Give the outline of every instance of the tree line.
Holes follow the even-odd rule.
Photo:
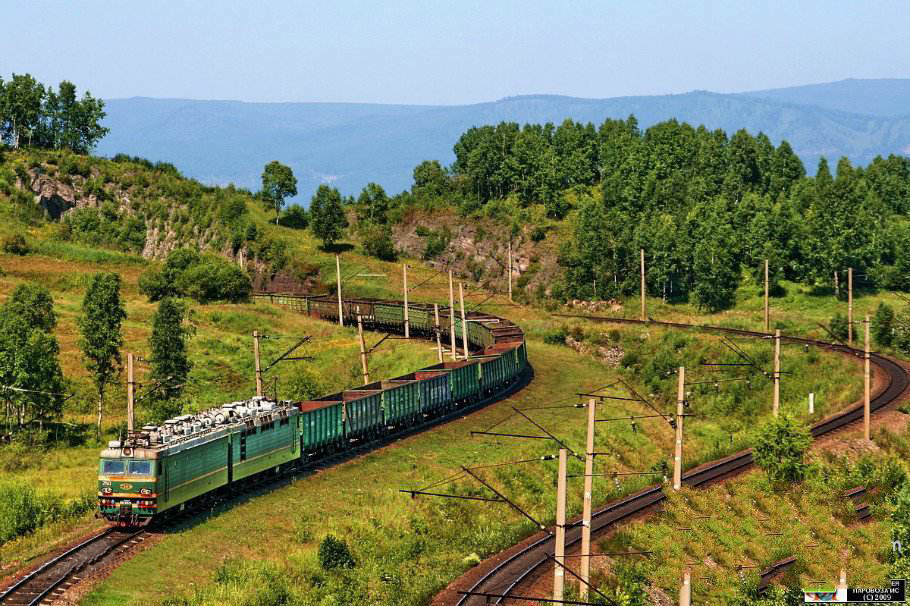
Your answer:
[[[45,285],[26,283],[17,287],[0,307],[0,395],[4,404],[7,434],[61,418],[64,402],[71,396],[72,382],[64,377],[59,360],[59,345],[54,332],[57,322],[53,298]],[[111,385],[120,375],[122,368],[123,324],[127,316],[121,294],[120,274],[103,272],[93,276],[85,293],[77,323],[80,335],[79,344],[85,366],[92,378],[97,398],[97,433],[100,438],[105,408],[105,397]],[[191,367],[186,350],[186,341],[190,333],[185,324],[186,308],[179,301],[166,297],[161,300],[152,322],[152,330],[149,340],[152,384],[147,407],[151,419],[160,420],[180,411],[178,399]]]
[[[787,141],[774,145],[766,135],[739,130],[730,137],[726,132],[669,120],[642,130],[633,116],[625,120],[608,119],[598,127],[567,120],[558,126],[503,122],[469,129],[454,143],[455,162],[447,168],[432,160],[415,167],[412,190],[402,195],[426,206],[431,199],[457,205],[466,214],[495,199],[513,199],[518,205],[544,204],[551,219],[570,218],[569,235],[558,256],[565,276],[549,293],[558,298],[619,297],[637,292],[639,249],[647,251],[647,292],[671,300],[690,300],[711,312],[731,307],[745,269],[759,279],[768,258],[773,285],[785,278],[812,285],[841,283],[849,266],[866,285],[907,290],[910,259],[904,243],[910,235],[910,160],[901,156],[877,157],[866,167],[854,167],[846,157],[838,161],[835,175],[824,157],[811,178]]]
[[[100,124],[105,116],[103,100],[95,98],[87,91],[78,99],[76,86],[68,81],[62,81],[55,90],[50,86],[46,87],[29,74],[13,74],[9,81],[0,80],[0,141],[13,148],[24,146],[48,149],[68,149],[77,153],[88,153],[110,130]]]

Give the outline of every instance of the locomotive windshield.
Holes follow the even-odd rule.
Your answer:
[[[129,461],[129,471],[130,475],[142,475],[146,476],[151,475],[151,461]]]
[[[125,473],[125,462],[121,460],[102,460],[102,473],[106,475],[113,475]]]

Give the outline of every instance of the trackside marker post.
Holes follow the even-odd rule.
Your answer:
[[[813,393],[809,393],[809,400],[808,398],[809,403],[808,406],[809,410],[809,414],[813,414],[814,412],[814,404],[815,396],[814,391]]]
[[[679,596],[679,606],[691,606],[691,571],[687,568],[683,574],[683,578]]]
[[[559,452],[559,460],[557,486],[556,521],[556,528],[554,561],[554,578],[553,601],[562,601],[564,594],[565,570],[564,571],[565,548],[566,489],[567,449],[561,448]]]

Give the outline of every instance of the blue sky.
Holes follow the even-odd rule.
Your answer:
[[[731,92],[855,78],[910,77],[910,5],[905,0],[889,2],[828,0],[663,2],[650,0],[433,2],[388,0],[384,2],[196,1],[125,2],[4,0],[0,6],[0,75],[29,72],[46,83],[67,79],[105,98],[142,96],[261,101],[328,101],[453,104],[491,100],[518,94],[542,93],[597,97],[683,92],[695,89]]]

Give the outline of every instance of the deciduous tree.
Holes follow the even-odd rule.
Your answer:
[[[82,313],[78,321],[81,334],[80,344],[84,357],[86,366],[94,380],[98,395],[97,431],[100,438],[103,415],[105,391],[109,384],[118,374],[121,366],[122,324],[126,314],[120,294],[121,279],[118,273],[99,273],[94,275],[82,303]]]
[[[151,377],[160,385],[160,392],[165,400],[179,397],[192,365],[188,358],[186,342],[190,332],[184,323],[186,312],[184,305],[170,298],[164,298],[160,302],[152,324],[152,332],[149,338],[152,367]]]
[[[263,202],[267,208],[275,211],[275,223],[278,224],[280,213],[284,205],[286,198],[297,194],[297,180],[293,173],[291,168],[277,161],[272,161],[266,165],[261,177],[262,183],[261,195]]]
[[[347,225],[347,221],[342,204],[342,199],[338,190],[326,185],[320,185],[313,197],[310,204],[311,228],[315,236],[323,241],[323,248],[329,248],[342,237],[343,230]]]

